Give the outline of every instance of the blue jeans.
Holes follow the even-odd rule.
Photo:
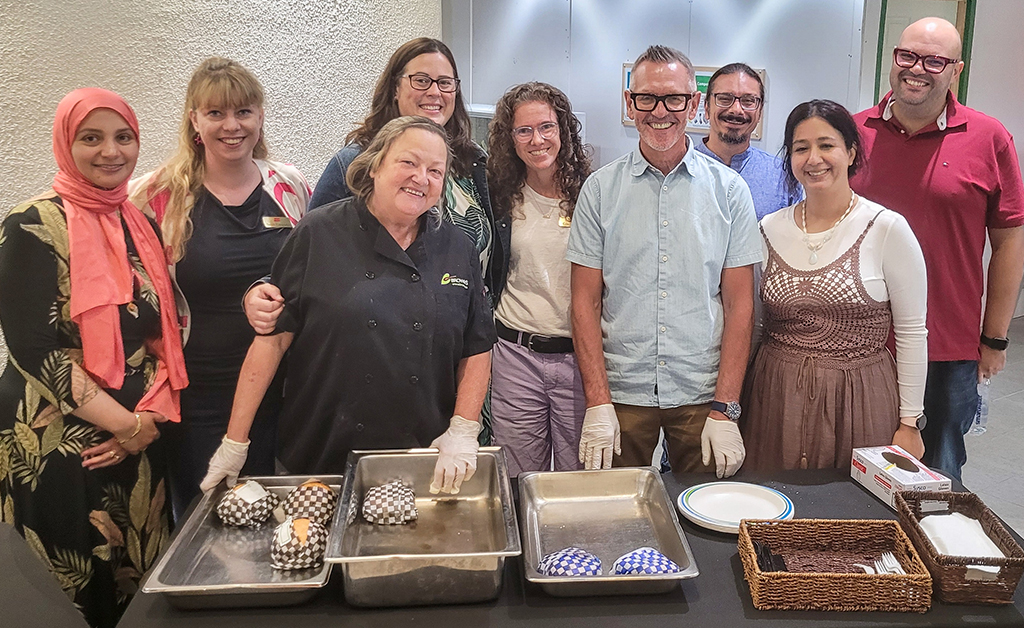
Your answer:
[[[960,481],[962,468],[968,459],[963,436],[969,431],[978,408],[977,379],[978,362],[970,360],[944,362],[929,362],[924,403],[924,412],[928,422],[921,435],[926,449],[922,462]]]

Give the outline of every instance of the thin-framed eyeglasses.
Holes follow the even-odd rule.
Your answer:
[[[681,112],[686,110],[695,94],[691,93],[669,94],[659,96],[654,94],[644,93],[634,93],[630,92],[629,96],[635,109],[642,112],[649,112],[654,111],[659,103],[662,103],[667,111],[672,112]]]
[[[750,112],[755,111],[760,107],[762,100],[760,97],[747,94],[738,96],[734,94],[725,92],[712,93],[712,97],[716,105],[721,108],[726,109],[732,106],[735,101],[739,101],[741,109]]]
[[[440,91],[446,93],[452,93],[458,90],[460,83],[460,79],[456,78],[443,76],[435,79],[426,74],[420,73],[409,75],[403,75],[404,78],[408,78],[412,88],[421,91],[427,91],[435,82]]]
[[[543,139],[549,140],[558,135],[559,127],[557,123],[549,121],[543,123],[536,127],[525,126],[514,128],[512,131],[513,136],[518,143],[529,143],[533,138],[535,133],[539,133]]]
[[[920,55],[910,50],[900,48],[896,47],[893,54],[895,65],[904,68],[911,68],[915,66],[920,59],[923,69],[928,73],[935,74],[939,74],[945,70],[948,65],[959,63],[959,59],[953,59],[937,55]]]

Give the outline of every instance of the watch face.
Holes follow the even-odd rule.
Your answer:
[[[723,413],[732,421],[736,421],[740,418],[741,412],[741,405],[737,402],[730,402],[726,404],[726,409]]]

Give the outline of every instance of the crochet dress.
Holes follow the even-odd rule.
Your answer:
[[[761,229],[769,250],[759,289],[765,318],[762,340],[744,384],[742,431],[747,453],[743,469],[758,470],[849,467],[853,448],[889,444],[899,424],[899,401],[895,364],[885,345],[893,322],[889,301],[876,301],[869,295],[862,280],[860,266],[861,244],[877,218],[877,214],[849,249],[823,268],[804,271],[793,268],[783,260]]]

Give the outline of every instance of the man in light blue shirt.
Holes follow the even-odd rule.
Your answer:
[[[740,413],[738,401],[749,353],[753,316],[753,265],[761,261],[761,247],[750,191],[736,171],[690,151],[685,131],[687,121],[694,118],[699,102],[692,64],[681,52],[664,46],[651,46],[634,63],[631,87],[623,95],[640,137],[640,147],[595,172],[584,185],[574,212],[566,257],[572,264],[572,314],[573,336],[587,403],[579,456],[588,468],[605,468],[615,466],[649,465],[662,428],[668,441],[674,471],[716,471],[719,477],[733,475],[746,455],[736,422]]]
[[[704,104],[711,129],[710,134],[695,143],[696,150],[736,170],[748,185],[752,195],[757,219],[799,201],[803,196],[801,188],[791,191],[787,186],[781,159],[750,145],[751,134],[761,120],[765,97],[762,79],[748,64],[734,63],[722,67],[714,73],[708,83],[707,96]]]

